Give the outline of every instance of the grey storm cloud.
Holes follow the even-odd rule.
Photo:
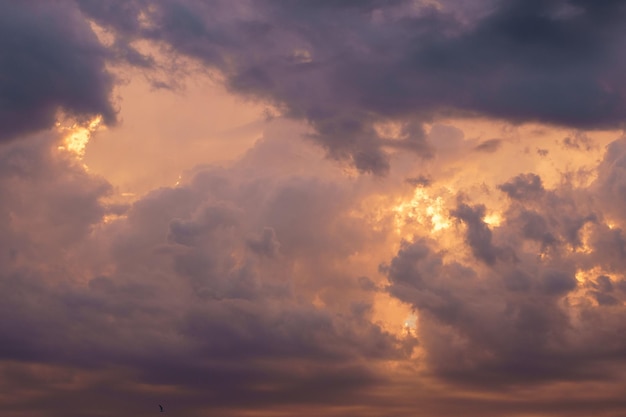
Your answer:
[[[57,120],[57,113],[61,110],[79,120],[100,115],[109,125],[115,121],[115,111],[109,99],[114,80],[105,68],[108,52],[100,43],[83,15],[70,3],[35,1],[31,2],[5,1],[0,6],[0,49],[2,53],[0,64],[0,141],[10,140],[20,135],[52,127]]]
[[[386,148],[410,149],[427,158],[433,153],[422,132],[413,130],[396,140],[385,140],[373,128],[376,122],[394,120],[411,126],[444,115],[479,115],[500,118],[516,123],[534,121],[577,128],[590,129],[622,126],[626,110],[622,76],[626,63],[620,51],[626,43],[625,6],[619,1],[598,2],[579,0],[523,1],[484,1],[456,10],[457,2],[443,2],[441,7],[401,0],[384,2],[268,1],[235,2],[182,0],[162,2],[78,0],[78,5],[86,15],[118,35],[117,45],[130,45],[133,40],[146,39],[156,41],[172,53],[193,57],[223,74],[228,88],[245,96],[270,101],[294,118],[307,120],[317,132],[311,137],[326,148],[331,157],[349,160],[362,171],[384,173],[390,168]],[[496,141],[479,148],[488,152],[497,148]]]

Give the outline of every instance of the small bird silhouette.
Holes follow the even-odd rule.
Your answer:
[[[162,405],[159,405],[160,411],[160,412],[164,412],[164,409]]]

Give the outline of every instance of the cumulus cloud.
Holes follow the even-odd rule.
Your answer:
[[[616,216],[611,206],[598,201],[603,197],[597,190],[609,190],[618,177],[619,166],[611,162],[618,158],[623,139],[619,139],[608,146],[596,180],[587,187],[574,188],[565,184],[546,190],[537,174],[520,174],[497,187],[510,198],[501,223],[491,227],[485,223],[486,206],[460,203],[450,214],[463,222],[465,230],[464,246],[469,258],[461,252],[450,253],[436,241],[419,236],[404,242],[395,257],[382,266],[390,281],[389,291],[395,296],[413,305],[419,315],[418,336],[425,348],[430,370],[444,379],[469,386],[482,384],[496,390],[500,385],[560,381],[609,381],[620,377],[624,356],[624,344],[609,335],[624,331],[620,321],[625,313],[624,305],[625,293],[617,288],[623,281],[623,230],[613,224],[607,227],[605,215]],[[610,218],[622,225],[622,215]]]

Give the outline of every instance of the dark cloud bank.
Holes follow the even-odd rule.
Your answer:
[[[251,97],[274,102],[290,116],[307,120],[315,129],[314,139],[328,150],[332,157],[351,160],[359,170],[386,173],[389,162],[383,147],[406,148],[428,157],[431,151],[421,129],[409,127],[442,115],[483,115],[515,122],[534,121],[585,129],[621,127],[626,111],[622,75],[626,66],[622,52],[625,42],[623,1],[527,1],[475,2],[485,6],[465,9],[455,2],[444,2],[440,9],[410,1],[359,1],[355,2],[299,1],[209,2],[186,0],[160,2],[79,0],[79,7],[88,16],[116,33],[120,43],[149,38],[173,53],[187,55],[220,72],[232,91]],[[408,125],[401,138],[388,142],[373,129],[374,123],[391,120]]]
[[[106,49],[99,43],[88,23],[70,2],[29,2],[7,1],[0,5],[0,48],[2,55],[0,62],[0,141],[6,141],[23,134],[50,127],[56,122],[57,111],[61,110],[79,119],[102,115],[106,122],[113,123],[115,119],[115,112],[109,100],[113,79],[105,70]]]
[[[156,66],[155,60],[134,48],[133,42],[144,39],[153,41],[173,55],[183,55],[197,59],[208,69],[219,72],[231,90],[250,98],[271,101],[287,115],[307,121],[316,129],[312,139],[326,148],[331,157],[350,160],[359,170],[380,173],[388,171],[389,163],[385,148],[410,149],[427,158],[433,153],[419,124],[441,115],[482,115],[517,122],[535,121],[585,129],[621,127],[626,111],[622,79],[626,63],[621,52],[625,43],[624,4],[619,1],[552,0],[548,1],[478,1],[482,8],[447,2],[438,8],[412,1],[239,1],[210,1],[76,0],[45,2],[6,2],[2,10],[4,56],[1,72],[3,138],[49,125],[59,107],[72,114],[102,114],[112,123],[115,114],[108,99],[113,82],[104,69],[104,59],[149,69]],[[402,135],[393,141],[379,136],[373,125],[390,120],[407,125]],[[108,49],[99,44],[84,17],[93,20],[115,37]]]
[[[450,214],[463,238],[464,258],[454,261],[430,238],[416,235],[379,269],[388,279],[387,292],[414,307],[419,317],[418,340],[389,333],[371,319],[376,287],[359,272],[340,268],[345,259],[376,244],[382,235],[349,213],[373,188],[328,174],[332,167],[311,162],[307,173],[293,174],[267,164],[265,151],[289,161],[292,138],[268,137],[232,168],[198,167],[178,187],[155,190],[128,207],[105,204],[112,186],[62,155],[53,153],[59,138],[47,131],[59,110],[83,120],[100,113],[109,124],[116,120],[111,98],[114,79],[105,69],[106,62],[150,67],[152,60],[132,48],[132,40],[151,39],[173,54],[187,55],[220,72],[232,92],[275,103],[287,116],[308,121],[316,132],[310,137],[334,158],[350,160],[360,171],[387,172],[389,161],[383,148],[409,149],[428,157],[433,152],[419,123],[444,115],[487,115],[515,122],[536,121],[585,129],[620,127],[625,113],[623,86],[624,4],[618,1],[527,1],[489,2],[490,7],[456,15],[453,8],[413,7],[408,1],[311,2],[90,1],[6,2],[0,6],[0,333],[0,368],[6,416],[49,416],[148,415],[144,405],[166,397],[179,410],[198,416],[213,408],[231,416],[241,409],[305,406],[332,415],[369,415],[366,410],[330,408],[355,404],[412,416],[416,407],[434,415],[515,415],[534,412],[550,415],[621,415],[626,407],[622,398],[626,349],[624,339],[626,240],[623,230],[626,181],[626,142],[619,138],[608,147],[589,188],[566,184],[547,190],[539,176],[530,172],[502,181],[497,190],[509,202],[500,228],[485,223],[486,207],[461,197]],[[515,398],[515,392],[560,384],[604,384],[605,394],[573,400],[557,397]],[[411,364],[410,354],[420,347],[426,371],[401,377],[381,371],[390,360]],[[389,120],[405,123],[401,139],[381,138],[373,124]],[[99,43],[85,17],[111,31],[117,40],[108,48]],[[422,379],[450,384],[448,394],[430,394]],[[455,389],[493,394],[493,401],[457,394]],[[496,151],[500,142],[489,142],[478,151]],[[408,395],[381,395],[388,386]],[[428,186],[432,179],[419,176],[414,185]],[[575,278],[581,269],[592,276],[582,282]],[[126,215],[104,225],[104,216]]]

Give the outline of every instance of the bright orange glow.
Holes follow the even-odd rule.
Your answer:
[[[432,197],[426,190],[418,187],[409,201],[402,202],[392,208],[397,233],[402,233],[406,226],[412,224],[416,223],[420,226],[424,227],[432,232],[437,232],[449,228],[451,223],[448,217],[443,198],[440,196]]]
[[[66,132],[63,139],[63,144],[59,146],[59,150],[63,150],[75,155],[78,159],[82,159],[84,156],[86,147],[93,133],[101,127],[102,120],[102,116],[99,115],[84,125],[74,124],[69,127],[62,127],[60,123],[57,124],[58,129],[62,132]]]
[[[417,325],[417,317],[409,305],[398,300],[388,294],[380,293],[375,296],[374,302],[373,321],[379,324],[382,328],[398,337],[415,336]]]
[[[609,272],[599,266],[595,266],[589,269],[578,269],[575,275],[575,277],[579,283],[583,284],[595,280],[597,277],[602,275],[607,276],[613,281],[619,281],[622,277],[621,275]]]
[[[494,212],[489,214],[484,217],[483,221],[490,226],[494,227],[498,227],[501,223],[502,222],[502,218],[500,214],[496,212]]]

